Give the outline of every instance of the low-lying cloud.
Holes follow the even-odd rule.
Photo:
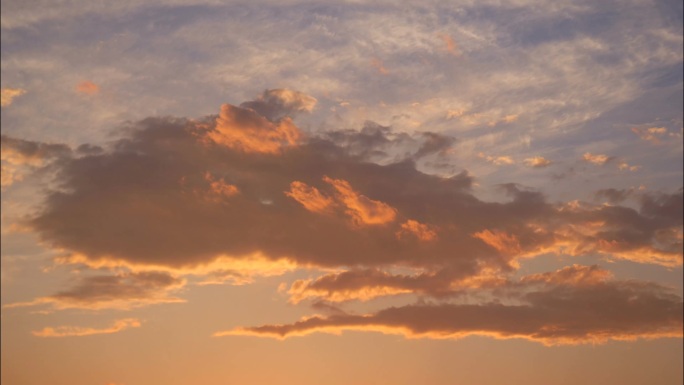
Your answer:
[[[183,301],[172,294],[185,285],[185,276],[202,276],[201,284],[250,282],[254,277],[276,275],[299,268],[326,270],[321,277],[298,280],[285,290],[292,302],[337,303],[410,293],[446,302],[398,307],[363,315],[343,314],[312,318],[297,323],[235,330],[227,334],[292,335],[349,329],[378,330],[413,336],[449,338],[472,334],[527,338],[548,344],[681,335],[681,299],[655,284],[605,280],[605,274],[580,268],[516,282],[509,279],[523,260],[551,254],[617,259],[673,267],[682,266],[682,189],[673,193],[642,193],[635,207],[620,206],[621,193],[597,193],[613,201],[612,206],[576,201],[551,203],[538,191],[526,190],[513,183],[501,185],[510,198],[505,202],[487,202],[473,195],[474,178],[465,171],[446,177],[419,171],[417,161],[453,150],[455,139],[435,133],[395,134],[390,128],[368,123],[359,133],[346,130],[315,134],[302,132],[288,115],[314,109],[315,99],[294,91],[272,90],[239,107],[224,103],[218,115],[195,120],[176,118],[150,118],[131,125],[124,136],[105,149],[87,144],[74,151],[63,145],[33,143],[3,136],[2,142],[14,164],[32,162],[37,169],[44,166],[42,159],[58,157],[51,165],[58,188],[48,191],[43,205],[24,224],[38,235],[44,244],[66,253],[57,262],[121,272],[84,278],[71,289],[11,307],[47,304],[56,310],[68,308],[130,308],[155,303]],[[459,294],[479,289],[490,298],[475,305],[458,303]],[[609,162],[608,156],[585,154],[585,161],[598,164]],[[544,167],[549,161],[539,157],[524,160],[530,167]],[[517,303],[497,304],[501,292],[509,293]],[[508,164],[511,158],[484,156],[490,163]],[[603,315],[604,306],[611,303],[616,312]],[[379,164],[371,161],[379,156],[392,161]],[[588,284],[584,276],[598,278]],[[565,273],[573,278],[560,282]]]

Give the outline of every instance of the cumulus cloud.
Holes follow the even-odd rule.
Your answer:
[[[220,118],[191,121],[179,119],[146,119],[133,127],[130,134],[104,152],[86,156],[73,156],[59,163],[58,179],[65,189],[50,192],[43,207],[28,223],[46,244],[75,253],[93,264],[106,260],[138,265],[190,268],[213,263],[220,255],[239,259],[259,252],[272,261],[284,258],[303,265],[331,266],[378,265],[397,263],[423,267],[457,266],[469,272],[488,266],[507,268],[518,258],[558,252],[574,255],[599,253],[642,262],[681,265],[681,251],[676,250],[677,239],[664,243],[655,235],[681,224],[681,218],[667,223],[659,219],[660,211],[639,212],[631,208],[547,203],[541,194],[510,187],[511,201],[503,204],[481,201],[468,192],[473,180],[465,172],[446,179],[418,171],[410,156],[399,162],[380,166],[353,155],[344,143],[348,136],[340,137],[341,146],[330,136],[308,138],[295,145],[282,145],[268,136],[278,127],[252,110],[223,105]],[[245,151],[265,144],[270,151]],[[230,115],[230,135],[222,131]],[[249,136],[247,144],[232,139]],[[123,233],[128,242],[119,242]]]
[[[588,152],[584,153],[582,158],[584,161],[598,165],[604,165],[613,158],[609,156],[604,154],[592,154]]]
[[[536,157],[527,158],[523,161],[527,166],[535,168],[541,168],[549,166],[552,162],[551,161],[540,156],[534,156]]]
[[[294,125],[289,117],[285,117],[277,123],[273,123],[253,110],[233,106],[225,103],[221,108],[220,114],[216,121],[215,129],[207,133],[206,137],[216,143],[222,145],[245,152],[270,153],[276,153],[286,146],[296,145],[302,136],[298,128]]]
[[[32,332],[33,335],[39,337],[76,337],[103,334],[110,334],[117,333],[130,328],[136,328],[142,326],[139,320],[132,318],[116,320],[110,327],[102,329],[90,328],[71,326],[47,327],[41,330]]]
[[[466,289],[500,286],[518,267],[521,260],[553,253],[575,256],[592,256],[671,266],[682,265],[682,192],[643,195],[636,208],[576,202],[549,203],[542,194],[513,184],[501,185],[510,198],[505,202],[485,202],[472,194],[473,178],[465,172],[448,177],[427,174],[416,169],[416,159],[448,149],[451,142],[440,135],[393,135],[390,130],[376,125],[355,134],[345,131],[303,135],[287,116],[275,122],[250,109],[223,104],[220,115],[198,119],[152,118],[131,125],[125,136],[108,147],[72,151],[65,147],[29,146],[36,149],[58,149],[65,154],[53,167],[60,189],[48,191],[43,205],[24,224],[38,235],[44,244],[65,252],[57,263],[126,271],[106,276],[85,277],[72,289],[11,307],[46,304],[53,309],[76,308],[128,308],[155,303],[182,301],[171,294],[184,286],[184,275],[200,276],[202,284],[250,282],[254,277],[277,275],[298,268],[333,269],[337,272],[313,279],[295,282],[288,291],[292,303],[309,299],[337,302],[408,293],[447,299]],[[369,154],[398,140],[409,149],[397,161],[384,164],[372,163],[358,151]],[[408,269],[411,273],[397,274],[393,268]],[[536,331],[529,330],[522,334],[534,338]],[[18,148],[24,142],[8,138]]]
[[[0,106],[4,107],[12,104],[13,100],[17,97],[22,95],[26,93],[26,90],[19,88],[2,88],[0,91]]]
[[[497,338],[522,338],[548,345],[594,343],[603,343],[609,340],[631,340],[643,338],[682,337],[682,299],[664,287],[644,282],[611,280],[609,274],[595,267],[573,266],[555,272],[525,277],[518,282],[508,284],[515,292],[516,303],[485,302],[477,305],[457,303],[416,304],[390,308],[367,314],[334,314],[326,317],[314,316],[289,324],[269,325],[233,329],[215,333],[214,336],[245,335],[279,338],[305,335],[316,332],[339,333],[345,330],[369,331],[402,335],[408,338],[460,338],[471,335],[482,335]]]

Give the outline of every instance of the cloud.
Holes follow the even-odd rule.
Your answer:
[[[648,141],[655,144],[659,144],[663,138],[668,132],[667,128],[663,127],[647,127],[645,128],[635,127],[630,129],[643,140]]]
[[[341,147],[350,155],[357,157],[362,160],[380,163],[394,162],[411,159],[416,161],[432,156],[443,157],[449,153],[456,142],[455,138],[443,134],[431,132],[419,132],[411,134],[400,132],[394,132],[390,126],[383,126],[371,121],[366,121],[360,130],[333,130],[322,133],[322,137],[333,142],[336,146]]]
[[[0,106],[4,107],[11,105],[14,99],[15,98],[22,95],[26,93],[26,90],[19,88],[2,88],[0,91]]]
[[[349,154],[349,150],[330,139],[313,137],[292,146],[283,146],[261,134],[249,137],[260,145],[263,138],[273,151],[245,151],[244,145],[206,142],[206,137],[217,136],[225,124],[220,118],[191,121],[175,119],[147,119],[134,126],[130,134],[104,152],[85,156],[73,156],[60,162],[58,176],[65,189],[50,192],[42,209],[27,223],[46,244],[78,254],[94,265],[104,260],[125,262],[133,266],[189,268],[210,264],[221,256],[241,259],[259,252],[271,261],[286,258],[298,264],[328,266],[399,263],[434,267],[457,266],[471,272],[486,266],[508,267],[515,259],[554,251],[578,256],[598,252],[644,262],[680,265],[681,252],[656,240],[656,234],[672,226],[626,207],[577,206],[547,203],[540,194],[511,188],[513,200],[504,204],[481,201],[468,192],[473,179],[465,172],[446,179],[418,171],[410,158],[385,165],[374,164]],[[221,111],[248,117],[234,120],[231,130],[239,136],[274,124],[252,111],[224,104]],[[486,234],[505,233],[519,241],[520,255],[505,253],[471,234]],[[417,237],[396,237],[409,220],[440,230],[440,237],[425,243]],[[330,215],[320,214],[329,208]]]
[[[27,165],[41,166],[46,159],[68,156],[72,150],[64,144],[49,144],[24,140],[2,135],[0,138],[0,148],[2,152],[2,160],[14,165]]]
[[[89,309],[93,310],[108,309],[129,309],[159,303],[177,303],[186,301],[169,295],[170,292],[177,291],[185,285],[186,281],[161,272],[141,272],[139,273],[122,273],[114,275],[101,275],[89,276],[80,278],[76,285],[68,290],[62,291],[50,296],[37,298],[32,301],[7,304],[2,308],[10,308],[45,305],[49,305],[53,310],[74,309]]]
[[[613,159],[607,155],[601,154],[593,154],[587,152],[587,153],[583,154],[582,160],[598,165],[604,165],[609,161]]]
[[[91,96],[98,94],[100,90],[99,86],[91,81],[86,80],[81,82],[75,87],[76,91],[83,94]]]
[[[552,162],[540,156],[534,156],[536,157],[527,158],[523,161],[527,166],[535,168],[541,168],[549,166]]]
[[[355,285],[337,290],[325,282],[337,282],[334,276],[292,286],[291,301],[318,298],[333,302],[411,292],[440,298],[468,288],[495,285],[518,268],[521,260],[552,253],[673,266],[682,265],[682,192],[643,195],[634,208],[577,202],[548,203],[542,194],[510,183],[502,186],[510,198],[504,202],[486,202],[471,194],[472,178],[466,171],[446,178],[418,171],[414,156],[432,137],[396,135],[379,126],[356,134],[346,132],[303,135],[294,145],[269,140],[279,125],[249,109],[223,105],[222,116],[197,119],[152,118],[133,124],[122,138],[106,148],[93,151],[71,151],[66,148],[31,143],[32,149],[60,149],[56,153],[69,153],[53,165],[59,189],[49,190],[42,206],[23,224],[34,231],[45,245],[63,252],[57,263],[115,270],[117,274],[84,279],[71,289],[21,305],[49,304],[52,308],[130,308],[155,303],[181,301],[170,294],[182,287],[184,276],[197,276],[201,284],[248,283],[255,277],[277,275],[299,268],[334,269]],[[374,164],[356,153],[361,142],[368,153],[399,139],[407,149],[396,163]],[[231,114],[231,134],[220,133]],[[235,138],[244,136],[255,142],[246,146]],[[412,274],[395,274],[394,268],[409,269]],[[8,138],[16,149],[24,142]],[[159,281],[143,274],[161,274]],[[213,135],[232,140],[207,140]]]
[[[289,117],[285,117],[277,123],[273,123],[253,110],[233,106],[225,103],[221,108],[220,114],[216,121],[215,129],[207,133],[206,137],[215,143],[245,152],[268,153],[279,153],[284,147],[297,145],[302,135],[298,128],[294,125]]]
[[[299,113],[304,112],[308,113],[312,112],[317,102],[315,98],[298,91],[283,89],[273,89],[269,90],[265,90],[256,100],[242,103],[239,107],[251,109],[272,121],[280,119],[286,116],[292,116]]]
[[[340,179],[334,179],[324,176],[323,180],[332,186],[336,191],[336,197],[346,208],[346,214],[350,216],[356,225],[382,225],[394,221],[396,217],[397,213],[396,209],[383,202],[374,200],[367,197],[354,190],[348,181]]]
[[[61,144],[49,144],[13,138],[3,135],[0,138],[0,161],[2,165],[2,180],[1,185],[3,189],[13,184],[14,182],[22,180],[25,174],[38,167],[40,167],[53,160],[67,157],[71,155],[71,150],[68,146]]]
[[[492,156],[486,155],[482,153],[478,153],[478,157],[482,158],[491,163],[498,166],[503,165],[511,165],[515,163],[513,159],[509,156]]]
[[[215,333],[214,336],[246,335],[279,338],[305,335],[316,332],[337,333],[346,330],[369,331],[402,335],[407,338],[455,339],[471,335],[482,335],[500,339],[521,338],[549,345],[604,343],[610,340],[631,340],[643,338],[682,337],[682,300],[665,287],[643,282],[610,280],[610,274],[596,267],[574,265],[555,272],[528,276],[515,283],[508,283],[510,292],[517,302],[507,304],[488,302],[475,305],[458,303],[419,304],[388,308],[374,313],[360,315],[348,314],[334,314],[326,317],[313,316],[291,324],[271,325],[241,328]]]
[[[285,194],[303,205],[309,211],[322,213],[328,211],[334,204],[334,200],[320,193],[320,191],[314,187],[310,186],[298,181],[295,181],[290,184],[290,190],[285,192]]]
[[[430,242],[438,238],[436,230],[433,226],[427,225],[414,220],[408,220],[401,224],[401,229],[396,233],[397,237],[402,238],[409,236],[413,236],[422,241]]]
[[[618,165],[618,169],[620,170],[637,171],[642,167],[638,166],[631,165],[625,161],[621,161]]]
[[[73,326],[47,327],[38,331],[32,331],[32,335],[39,337],[76,337],[103,334],[110,334],[117,333],[130,328],[136,328],[141,326],[141,322],[136,319],[132,318],[116,320],[110,327],[101,329],[77,327]]]

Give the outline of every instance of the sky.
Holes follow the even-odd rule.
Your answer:
[[[550,1],[270,1],[154,0],[89,1],[3,0],[0,19],[2,199],[1,232],[1,381],[10,385],[359,384],[681,384],[683,380],[683,12],[680,0]]]

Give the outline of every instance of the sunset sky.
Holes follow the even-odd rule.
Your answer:
[[[104,1],[2,0],[1,27],[2,281],[2,383],[9,385],[246,385],[279,384],[313,385],[682,384],[683,350],[683,14],[681,0],[536,1],[296,1],[130,0]]]

